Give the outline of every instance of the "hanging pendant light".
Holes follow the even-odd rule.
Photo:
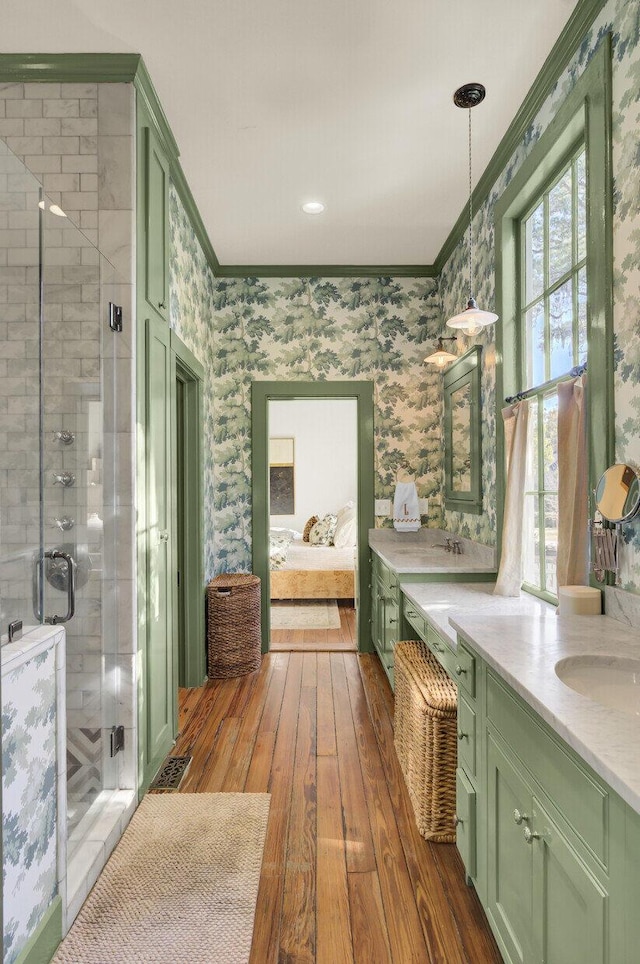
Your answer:
[[[453,354],[445,349],[443,343],[446,341],[456,341],[456,336],[448,337],[439,336],[435,351],[423,359],[424,363],[435,364],[442,370],[448,364],[455,360],[458,356]]]
[[[482,328],[491,324],[498,320],[498,315],[492,312],[485,311],[479,308],[473,296],[473,258],[472,225],[473,214],[472,199],[472,162],[471,139],[471,109],[479,104],[484,100],[486,91],[483,85],[478,83],[469,83],[457,89],[454,94],[453,99],[456,106],[468,110],[468,144],[469,178],[469,237],[468,242],[469,264],[469,296],[467,307],[461,312],[449,319],[446,323],[448,327],[461,330],[467,335],[472,336],[478,333]]]

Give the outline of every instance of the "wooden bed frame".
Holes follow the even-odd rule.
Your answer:
[[[323,599],[355,598],[355,570],[274,570],[270,572],[270,593],[271,599]]]

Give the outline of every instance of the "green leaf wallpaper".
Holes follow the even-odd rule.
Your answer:
[[[250,388],[252,380],[281,380],[367,379],[375,382],[376,498],[392,497],[397,473],[414,475],[421,496],[430,498],[429,524],[438,526],[441,520],[442,414],[442,373],[422,362],[442,329],[437,284],[433,279],[214,279],[208,270],[190,224],[173,188],[171,194],[171,319],[175,330],[206,367],[205,423],[206,579],[220,572],[246,570],[251,568],[251,481]]]
[[[461,240],[438,279],[215,279],[210,271],[174,188],[171,192],[171,324],[206,367],[205,427],[206,579],[222,571],[251,567],[250,386],[252,379],[372,379],[375,383],[376,425],[376,498],[391,497],[397,473],[414,473],[421,495],[430,497],[429,522],[489,545],[495,544],[496,454],[495,350],[492,327],[475,339],[482,347],[483,479],[484,513],[473,516],[457,512],[442,513],[442,374],[421,362],[444,327],[444,319],[459,311],[467,300],[467,238]],[[473,221],[477,303],[490,310],[495,300],[493,209],[498,198],[553,117],[607,31],[613,33],[614,210],[616,458],[640,465],[640,177],[640,13],[636,0],[608,0]],[[640,592],[640,522],[626,528],[623,567],[624,587]],[[461,355],[473,342],[460,335],[457,350]]]

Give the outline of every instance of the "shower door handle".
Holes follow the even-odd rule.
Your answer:
[[[66,622],[72,619],[75,613],[76,582],[75,584],[76,564],[72,555],[60,549],[45,550],[42,557],[38,558],[35,563],[36,571],[34,594],[36,602],[35,609],[37,618],[42,620],[42,614],[39,603],[41,592],[42,579],[45,559],[60,560],[66,564],[67,570],[67,612],[63,615],[44,616],[44,623],[54,625]]]

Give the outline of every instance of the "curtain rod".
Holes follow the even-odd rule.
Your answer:
[[[533,394],[538,393],[566,378],[577,378],[587,371],[587,364],[585,363],[573,367],[570,371],[565,374],[550,380],[536,387],[530,388],[524,391],[505,398],[505,402],[509,404],[521,401]]]

